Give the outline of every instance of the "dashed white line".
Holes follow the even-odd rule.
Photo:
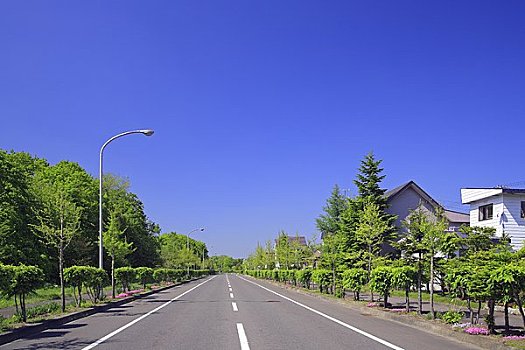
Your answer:
[[[232,288],[230,286],[229,291],[230,292],[232,292]]]
[[[216,277],[214,276],[188,290],[156,308],[141,316],[121,327],[105,336],[101,338],[95,342],[83,348],[82,350],[89,350],[97,346],[126,329],[127,328],[138,322],[152,314],[168,305],[174,301],[178,299],[209,281]]]
[[[242,323],[237,323],[237,329],[241,347],[241,350],[250,350],[250,349],[245,331]]]
[[[259,284],[244,278],[240,276],[237,276],[243,280],[259,287],[282,298],[291,302],[310,311],[319,315],[334,322],[355,332],[395,350],[404,350],[404,349],[389,342],[364,331],[348,324],[335,318],[321,312],[310,307],[285,296],[274,291]]]
[[[231,299],[235,298],[234,297],[233,293],[229,293]]]
[[[232,307],[234,312],[238,312],[237,302],[236,304],[236,302],[232,302]]]

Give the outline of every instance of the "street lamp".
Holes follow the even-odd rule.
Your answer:
[[[189,237],[191,233],[198,231],[202,232],[203,230],[204,232],[204,228],[197,228],[187,233],[187,250],[189,255]],[[188,262],[187,271],[187,276],[189,280],[189,264]]]
[[[99,268],[103,268],[103,227],[102,202],[103,196],[102,192],[103,182],[103,152],[106,146],[111,142],[116,139],[127,135],[134,134],[142,134],[146,136],[150,136],[154,134],[154,130],[148,129],[144,129],[142,130],[134,130],[121,133],[114,136],[107,140],[102,146],[100,150],[99,163]]]
[[[191,233],[198,231],[202,232],[203,230],[204,232],[204,228],[197,228],[187,233],[187,250],[189,250],[189,237]]]

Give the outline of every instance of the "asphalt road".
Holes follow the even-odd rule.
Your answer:
[[[325,300],[276,287],[266,282],[230,274],[211,277],[179,286],[115,308],[64,325],[0,347],[1,350],[12,349],[161,349],[239,349],[244,350],[273,349],[429,349],[472,349],[473,347],[390,321],[379,319]]]

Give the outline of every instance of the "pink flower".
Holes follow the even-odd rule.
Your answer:
[[[375,304],[377,303],[371,302],[367,304],[367,307],[376,307],[379,305]]]
[[[489,335],[489,333],[488,329],[479,327],[470,327],[463,330],[467,333],[473,335]]]
[[[521,336],[514,335],[512,336],[505,336],[504,339],[507,340],[521,340],[525,339],[525,336],[521,335]]]

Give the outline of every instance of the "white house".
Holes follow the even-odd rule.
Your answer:
[[[500,187],[502,188],[461,188],[461,198],[463,204],[470,204],[470,226],[487,227],[492,227],[496,229],[496,236],[501,237],[503,233],[507,234],[511,240],[511,244],[514,249],[519,249],[523,246],[525,239],[525,189],[515,189]]]

